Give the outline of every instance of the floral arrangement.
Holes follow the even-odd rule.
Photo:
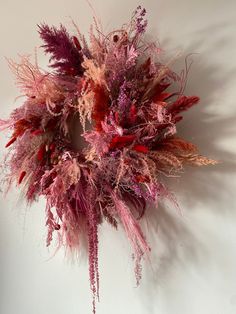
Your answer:
[[[146,42],[144,36],[147,26],[146,11],[139,6],[134,12],[130,22],[121,28],[106,35],[95,18],[95,29],[91,27],[88,43],[75,25],[77,32],[75,36],[70,36],[63,24],[58,28],[43,24],[39,25],[39,34],[44,43],[42,47],[50,57],[50,66],[53,71],[45,71],[36,63],[31,63],[28,57],[22,57],[20,64],[9,59],[10,67],[16,77],[16,81],[24,97],[24,103],[12,112],[9,119],[0,121],[0,129],[12,129],[12,135],[6,146],[9,150],[5,160],[5,165],[8,170],[6,178],[10,186],[14,182],[21,186],[28,203],[36,201],[42,194],[46,199],[46,225],[48,229],[47,246],[49,246],[55,234],[59,246],[64,246],[70,250],[80,249],[81,237],[87,235],[90,284],[93,296],[93,309],[95,313],[95,302],[99,292],[98,249],[98,227],[105,220],[116,228],[122,225],[133,247],[135,259],[135,272],[138,283],[141,277],[141,258],[151,250],[139,225],[139,220],[145,213],[146,206],[151,203],[156,205],[164,197],[176,201],[163,182],[165,177],[170,177],[181,173],[185,165],[202,165],[215,164],[215,161],[199,155],[196,146],[177,136],[177,124],[183,118],[181,113],[199,102],[199,98],[195,96],[187,96],[183,94],[187,75],[186,71],[180,75],[173,72],[168,65],[160,62],[160,48],[154,43]]]

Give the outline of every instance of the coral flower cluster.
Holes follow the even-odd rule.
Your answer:
[[[5,161],[8,169],[7,179],[10,185],[14,182],[21,186],[26,199],[30,204],[43,195],[46,199],[47,247],[56,238],[59,245],[71,250],[80,249],[81,240],[86,234],[88,246],[89,272],[90,284],[93,296],[93,309],[95,313],[95,302],[99,292],[98,251],[98,227],[105,220],[116,228],[121,225],[124,229],[132,245],[135,259],[135,271],[138,282],[141,276],[141,258],[151,250],[138,222],[144,214],[147,203],[157,204],[162,197],[173,198],[164,182],[164,178],[180,174],[186,164],[201,166],[216,162],[200,155],[194,145],[177,136],[177,126],[182,117],[183,112],[199,102],[198,96],[184,96],[183,78],[172,71],[169,66],[160,62],[160,48],[153,43],[147,42],[144,37],[147,24],[145,9],[138,7],[134,13],[130,22],[105,36],[98,22],[91,29],[88,40],[77,30],[75,35],[71,36],[63,25],[58,28],[43,24],[39,25],[39,34],[42,40],[45,53],[49,54],[51,71],[46,71],[40,68],[37,63],[31,63],[28,57],[22,57],[20,64],[9,60],[11,69],[15,73],[17,83],[24,98],[23,104],[12,112],[8,120],[1,120],[0,129],[12,129],[12,135],[6,146],[9,150]]]

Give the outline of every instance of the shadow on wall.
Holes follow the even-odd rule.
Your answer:
[[[228,73],[223,65],[213,64],[211,58],[212,54],[220,54],[223,46],[224,50],[231,40],[217,36],[217,40],[214,45],[204,45],[203,53],[197,56],[189,75],[185,95],[198,95],[201,99],[200,104],[186,112],[183,119],[178,126],[178,135],[198,145],[201,154],[220,161],[219,165],[187,169],[180,178],[168,179],[168,184],[179,200],[179,206],[185,208],[184,216],[180,218],[173,205],[171,211],[162,205],[158,210],[149,209],[145,224],[149,240],[152,248],[151,257],[151,265],[147,262],[144,266],[144,277],[143,286],[139,295],[146,300],[147,309],[146,313],[150,314],[155,313],[154,307],[157,301],[159,287],[164,285],[172,272],[174,266],[185,267],[186,263],[196,267],[208,263],[217,267],[217,262],[211,254],[207,241],[202,241],[201,226],[197,231],[193,221],[184,218],[195,211],[203,209],[210,214],[215,214],[223,218],[230,215],[236,215],[233,211],[234,193],[234,186],[230,184],[229,176],[236,172],[236,161],[235,154],[222,148],[222,143],[236,135],[236,111],[234,106],[227,102],[227,90],[232,81],[236,81],[236,66],[232,64],[232,68]],[[204,30],[200,30],[191,37],[195,39],[195,44],[189,47],[186,54],[200,50],[202,43],[196,39],[204,37]],[[232,208],[225,208],[225,204],[229,205],[229,200],[232,200]],[[226,114],[223,114],[222,106],[227,107]],[[217,25],[209,28],[217,29]],[[185,64],[183,58],[180,63]],[[205,32],[209,34],[208,28]]]

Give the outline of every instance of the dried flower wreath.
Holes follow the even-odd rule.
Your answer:
[[[95,302],[99,292],[98,251],[98,227],[105,219],[116,229],[119,223],[123,226],[133,247],[135,259],[135,271],[138,283],[141,277],[141,259],[150,249],[138,221],[144,215],[146,205],[151,202],[156,204],[163,197],[174,199],[164,184],[162,178],[181,173],[184,164],[199,165],[215,164],[215,161],[199,155],[196,146],[176,136],[176,125],[182,118],[181,113],[200,101],[198,97],[183,95],[187,73],[179,75],[170,70],[169,66],[160,62],[160,49],[153,43],[146,42],[143,37],[147,27],[146,11],[139,6],[135,11],[129,24],[104,36],[99,23],[95,20],[96,31],[91,27],[89,45],[77,28],[78,36],[70,36],[64,26],[57,28],[43,24],[39,25],[39,34],[44,43],[43,47],[46,53],[50,54],[50,64],[52,72],[44,71],[37,64],[32,64],[27,57],[23,57],[20,64],[9,60],[10,67],[16,76],[17,83],[25,97],[23,105],[13,111],[8,120],[1,120],[0,125],[2,130],[7,128],[14,131],[6,147],[10,147],[5,163],[9,172],[7,176],[9,186],[15,181],[23,186],[26,199],[30,203],[34,201],[41,195],[45,196],[47,203],[46,207],[47,247],[51,243],[54,233],[57,233],[58,243],[72,250],[80,248],[80,237],[87,233],[90,283],[93,296],[93,312],[95,312]],[[177,87],[175,92],[166,91],[173,82]],[[83,148],[80,144],[84,139]]]

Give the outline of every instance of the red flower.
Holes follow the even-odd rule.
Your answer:
[[[135,145],[133,148],[133,150],[138,151],[136,152],[147,153],[149,151],[148,147],[143,145]]]
[[[125,147],[126,146],[130,144],[134,141],[135,137],[135,135],[126,135],[122,136],[115,136],[112,140],[110,144],[110,149],[119,148]]]

